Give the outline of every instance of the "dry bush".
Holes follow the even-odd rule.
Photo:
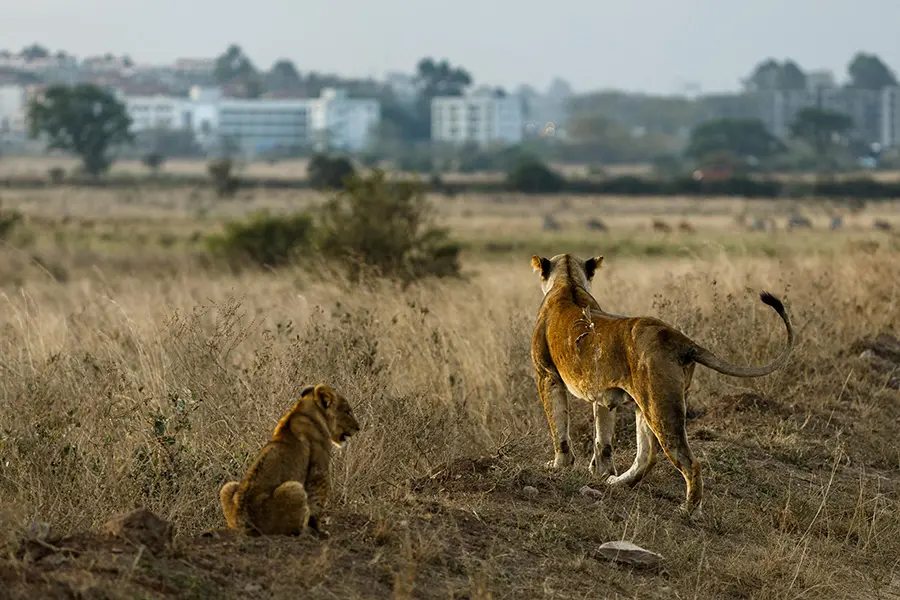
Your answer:
[[[398,544],[393,589],[417,597],[431,577],[469,577],[471,589],[502,588],[533,596],[535,583],[581,597],[595,594],[599,574],[642,597],[663,595],[661,585],[680,596],[762,598],[865,596],[888,586],[900,545],[896,474],[900,464],[896,441],[900,399],[885,375],[849,351],[855,339],[881,332],[898,332],[896,254],[880,252],[796,260],[620,261],[609,255],[595,283],[595,297],[611,313],[658,315],[729,360],[757,364],[769,361],[785,342],[781,322],[754,295],[764,287],[784,298],[800,334],[796,354],[785,368],[766,378],[737,380],[699,369],[689,401],[689,439],[705,470],[704,522],[688,526],[673,515],[684,491],[680,475],[664,461],[636,490],[606,489],[601,504],[580,499],[591,436],[588,405],[575,401],[571,420],[579,470],[551,477],[541,467],[553,451],[536,392],[528,353],[531,329],[541,293],[526,256],[507,264],[486,264],[472,281],[433,281],[404,288],[391,284],[311,283],[301,270],[219,276],[196,274],[154,281],[123,275],[110,284],[94,278],[64,285],[36,281],[0,300],[0,531],[16,533],[32,519],[48,520],[64,531],[96,526],[110,514],[142,504],[175,523],[181,536],[222,525],[217,487],[244,471],[302,386],[326,381],[354,401],[363,428],[335,462],[334,511],[338,520],[365,516],[354,532],[373,530],[371,547]],[[652,577],[619,570],[590,557],[590,547],[621,536],[663,553],[669,560],[666,573]],[[633,416],[620,410],[616,456],[619,469],[627,467],[634,445]],[[539,487],[538,501],[525,500],[522,485]]]

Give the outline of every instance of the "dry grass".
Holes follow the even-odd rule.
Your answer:
[[[685,488],[678,471],[664,462],[636,489],[610,489],[594,483],[586,470],[591,436],[589,406],[578,401],[572,418],[578,463],[573,472],[549,473],[542,466],[553,450],[534,384],[528,350],[540,292],[525,246],[487,261],[467,253],[468,280],[421,284],[405,290],[383,283],[354,287],[338,278],[325,282],[301,268],[275,273],[213,271],[183,260],[183,246],[134,245],[136,227],[149,237],[215,228],[218,219],[200,220],[176,198],[169,210],[142,196],[148,217],[98,216],[102,203],[75,202],[70,222],[47,224],[25,250],[7,252],[0,269],[0,523],[6,560],[0,560],[0,580],[16,593],[57,597],[270,597],[413,598],[896,598],[900,593],[900,446],[900,358],[860,358],[856,340],[881,333],[897,336],[900,322],[899,248],[886,236],[818,233],[803,245],[787,235],[768,252],[713,251],[672,259],[667,252],[690,238],[627,230],[614,239],[663,245],[660,256],[618,255],[602,235],[575,240],[607,256],[594,290],[601,305],[614,313],[658,315],[730,360],[758,364],[773,357],[783,342],[782,324],[754,295],[764,288],[784,297],[800,334],[798,349],[785,369],[758,380],[737,380],[699,369],[689,400],[688,434],[703,465],[706,493],[703,517],[691,524],[675,514]],[[330,541],[201,536],[224,526],[216,496],[221,483],[242,474],[299,388],[326,381],[353,400],[364,428],[335,462]],[[143,504],[177,526],[174,553],[151,557],[89,533],[111,514]],[[30,520],[49,521],[79,555],[56,553],[31,564],[12,554]],[[647,572],[614,565],[596,555],[599,543],[625,538],[665,555],[663,567]],[[475,240],[496,203],[472,198],[444,208],[457,233]],[[634,452],[633,415],[620,411],[616,440],[617,467],[626,468]],[[725,217],[694,212],[700,238],[736,236]],[[528,220],[516,243],[533,234],[535,246],[568,250],[565,231],[550,238]],[[69,226],[91,253],[43,239]],[[56,280],[27,257],[35,252],[51,257],[67,275]],[[12,202],[36,218],[51,215],[39,198],[15,197]],[[601,214],[622,228],[645,213],[621,208]],[[141,260],[151,249],[167,267],[161,274]],[[586,483],[604,492],[600,502],[577,493]],[[133,237],[99,242],[104,227]],[[524,219],[536,219],[541,210],[518,203]],[[290,198],[258,199],[288,207]],[[237,203],[214,209],[237,214]]]

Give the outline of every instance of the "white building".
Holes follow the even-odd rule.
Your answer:
[[[380,105],[376,99],[349,99],[343,90],[324,89],[320,98],[308,99],[245,99],[223,98],[219,89],[194,87],[188,99],[164,96],[124,97],[129,114],[133,121],[132,130],[136,132],[155,129],[187,129],[193,131],[202,145],[208,147],[217,141],[234,143],[247,156],[276,149],[287,150],[309,147],[324,150],[360,151],[369,143],[371,132],[380,119]]]
[[[156,129],[193,129],[191,119],[192,107],[191,100],[167,96],[158,95],[154,96],[123,96],[128,113],[132,120],[132,131],[137,132]]]
[[[380,103],[374,99],[356,99],[348,98],[345,90],[327,88],[322,90],[320,98],[307,101],[311,115],[310,128],[316,150],[334,149],[348,151],[360,151],[368,145],[373,130],[380,120]]]
[[[432,120],[431,124],[432,140],[436,142],[444,142],[458,145],[474,143],[483,147],[494,144],[514,144],[522,141],[524,124],[522,103],[520,98],[513,96],[499,96],[495,94],[483,93],[457,97],[437,97],[432,100],[431,107]]]
[[[0,144],[8,146],[20,146],[28,141],[27,108],[30,101],[42,86],[35,85],[0,85]]]
[[[900,87],[890,87],[883,90],[881,96],[882,105],[881,109],[882,113],[881,126],[881,138],[880,143],[882,147],[895,148],[900,148]]]

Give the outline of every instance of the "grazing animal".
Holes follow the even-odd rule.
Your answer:
[[[799,215],[791,215],[788,219],[786,228],[789,232],[796,228],[811,229],[812,227],[811,221],[807,218],[803,216]]]
[[[724,374],[740,377],[759,377],[773,372],[786,362],[794,346],[794,329],[781,301],[769,293],[761,293],[761,300],[776,311],[787,329],[787,346],[773,362],[763,367],[740,366],[728,363],[657,318],[616,316],[603,311],[590,292],[591,282],[604,257],[599,256],[584,260],[568,254],[561,254],[549,259],[534,255],[531,266],[539,273],[544,297],[538,313],[532,339],[531,355],[540,395],[550,427],[555,456],[547,465],[552,468],[570,467],[574,462],[569,436],[568,393],[593,404],[595,440],[589,471],[613,484],[634,485],[642,479],[657,461],[657,442],[686,480],[686,500],[680,509],[688,515],[701,506],[703,488],[700,465],[689,447],[685,429],[685,392],[689,389],[696,362]],[[617,475],[612,456],[615,410],[629,398],[635,401],[637,450],[633,464],[623,475]]]
[[[656,219],[652,220],[652,228],[654,231],[667,232],[671,232],[671,226],[663,221]]]
[[[276,425],[272,438],[264,447],[256,460],[240,482],[228,482],[220,489],[220,501],[225,518],[230,528],[243,530],[252,535],[299,535],[307,526],[322,536],[327,536],[321,525],[321,512],[327,501],[331,483],[330,466],[332,446],[340,447],[360,429],[347,400],[328,386],[320,384],[303,388],[300,397]]]
[[[608,229],[607,225],[601,220],[596,218],[592,218],[587,220],[586,225],[589,230],[606,232]]]
[[[696,229],[687,221],[683,221],[679,223],[679,230],[686,233],[696,233]]]
[[[543,221],[543,229],[549,231],[553,231],[561,229],[559,222],[551,215],[545,215]]]
[[[873,226],[875,230],[884,231],[892,231],[891,223],[885,220],[878,219],[874,221]]]

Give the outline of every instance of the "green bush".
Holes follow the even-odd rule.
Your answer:
[[[346,180],[354,175],[356,171],[350,160],[345,157],[330,157],[324,154],[316,154],[310,160],[307,168],[310,185],[314,188],[322,190],[338,190],[342,188]]]
[[[408,281],[429,276],[459,276],[459,245],[450,240],[446,229],[435,227],[432,218],[432,207],[426,199],[423,187],[418,182],[388,182],[383,171],[377,169],[368,177],[353,176],[346,181],[344,191],[336,195],[323,206],[317,244],[324,256],[345,263],[351,278],[357,280],[364,269],[371,269],[380,275]]]
[[[240,185],[240,180],[231,173],[234,167],[233,161],[228,158],[224,158],[211,161],[208,165],[208,171],[213,181],[213,185],[216,193],[219,197],[229,197],[234,195],[237,191]]]
[[[307,213],[284,216],[275,216],[264,213],[258,213],[245,222],[234,222],[227,224],[224,234],[209,236],[206,241],[209,249],[213,254],[226,259],[233,264],[250,263],[266,267],[279,267],[290,263],[299,251],[310,249],[313,232],[313,218]]]
[[[516,191],[526,193],[559,193],[565,186],[565,178],[537,159],[524,159],[515,166],[508,172],[507,181],[510,188]]]

